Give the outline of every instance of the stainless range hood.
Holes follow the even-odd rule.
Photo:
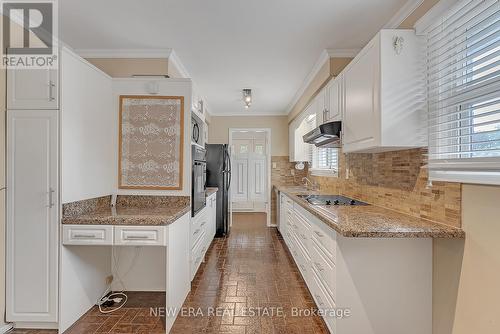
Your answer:
[[[318,147],[324,147],[337,148],[341,147],[341,121],[335,121],[322,124],[313,130],[304,135],[303,139],[305,143],[313,144]]]

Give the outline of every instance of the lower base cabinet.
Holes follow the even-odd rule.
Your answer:
[[[341,235],[286,196],[281,194],[280,199],[285,206],[280,213],[280,228],[283,238],[307,285],[309,290],[331,333],[340,334],[402,334],[432,334],[432,239],[426,238],[348,238]]]
[[[191,232],[190,233],[191,255],[190,263],[191,273],[191,279],[192,281],[201,264],[204,260],[206,252],[215,236],[216,230],[216,192],[207,197],[207,203],[206,207],[197,213],[195,217],[192,217],[190,227]]]

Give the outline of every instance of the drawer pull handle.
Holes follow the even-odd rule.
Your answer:
[[[317,267],[320,272],[324,271],[324,269],[321,265],[320,263],[314,262],[315,266]]]
[[[196,231],[192,234],[194,235],[198,234],[200,231],[200,229],[199,229],[195,230]]]
[[[130,236],[126,236],[125,239],[129,240],[133,240],[142,239],[140,240],[151,239],[148,236],[136,235],[128,235]]]
[[[325,236],[321,233],[317,231],[314,231],[314,232],[318,237],[322,237]]]
[[[72,237],[75,238],[84,238],[95,239],[96,237],[96,235],[92,234],[76,234]]]
[[[203,222],[200,226],[201,227],[203,227],[206,223],[207,222]]]

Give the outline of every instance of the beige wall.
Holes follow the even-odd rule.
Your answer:
[[[500,186],[463,185],[462,200],[462,226],[466,234],[465,242],[457,240],[434,240],[433,321],[434,334],[469,334],[473,333],[490,334],[500,333],[500,197]]]
[[[433,262],[434,266],[433,281],[433,334],[495,334],[500,333],[500,195],[500,186],[492,186],[470,185],[464,184],[462,188],[462,227],[466,233],[466,240],[434,240]],[[436,4],[439,0],[426,0],[401,24],[399,28],[412,28],[416,21]]]
[[[288,129],[287,116],[212,116],[209,125],[209,135],[208,142],[216,144],[219,143],[228,143],[229,132],[229,128],[271,128],[271,151],[272,156],[288,156]]]
[[[142,59],[136,58],[89,58],[85,59],[112,77],[130,77],[133,75],[164,75],[168,74],[168,58],[154,58]]]

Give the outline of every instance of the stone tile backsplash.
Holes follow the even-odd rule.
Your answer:
[[[353,153],[349,154],[340,154],[339,165],[339,178],[309,175],[320,184],[320,191],[326,193],[339,194],[398,211],[413,216],[427,219],[456,227],[461,227],[461,183],[439,182],[434,181],[429,188],[428,184],[428,175],[426,166],[427,158],[427,149],[413,149],[406,150],[380,153],[364,154]]]

